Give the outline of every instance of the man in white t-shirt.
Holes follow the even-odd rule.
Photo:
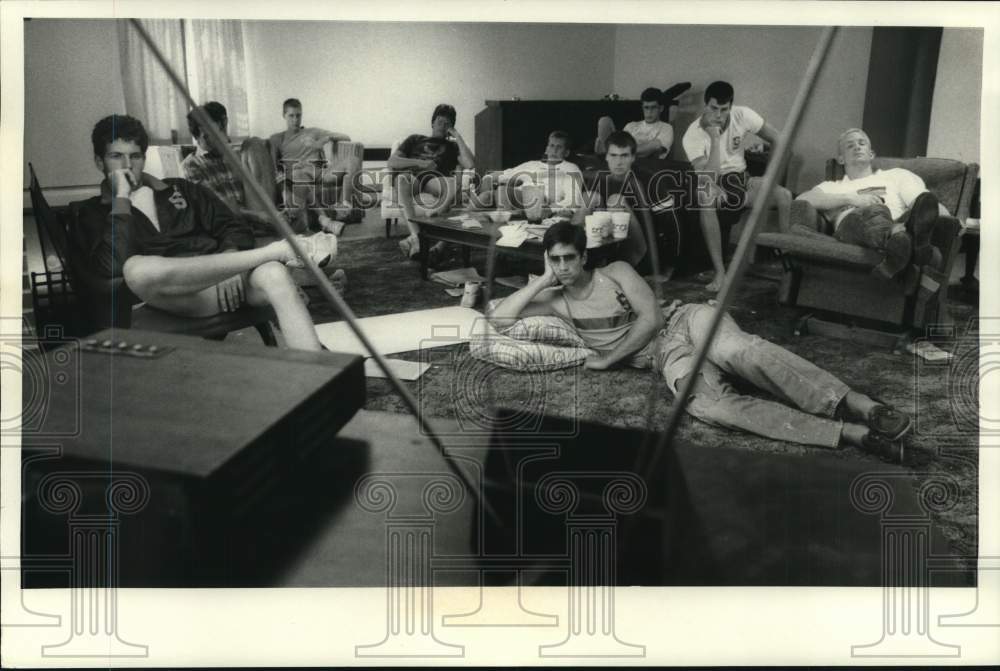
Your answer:
[[[533,185],[542,187],[546,204],[552,205],[555,209],[568,210],[582,207],[582,173],[577,165],[564,159],[569,155],[570,136],[565,131],[557,130],[549,133],[544,160],[529,161],[503,171],[498,178],[498,183],[512,188],[523,185]]]
[[[844,166],[845,176],[839,181],[825,181],[798,197],[814,206],[834,228],[834,237],[840,241],[876,249],[885,252],[884,260],[873,269],[873,274],[887,281],[897,277],[912,291],[916,275],[914,265],[932,263],[934,250],[930,243],[933,226],[939,214],[948,215],[947,211],[927,189],[922,179],[915,174],[902,168],[874,171],[871,164],[875,156],[869,137],[862,129],[853,128],[842,133],[838,140],[837,161]]]
[[[643,91],[640,98],[643,112],[643,120],[630,122],[625,125],[624,131],[632,135],[637,144],[636,158],[666,158],[673,144],[674,134],[672,126],[660,118],[664,110],[662,90],[651,87]],[[602,117],[598,123],[598,135],[595,145],[595,154],[604,155],[607,151],[606,142],[609,135],[616,130],[613,120],[609,117]]]
[[[739,211],[751,205],[758,197],[762,179],[748,177],[744,153],[747,135],[754,134],[772,144],[777,143],[778,131],[767,123],[758,113],[747,107],[733,105],[734,89],[728,82],[716,81],[707,87],[704,94],[705,107],[701,115],[687,128],[682,141],[684,150],[696,171],[711,173],[715,178],[709,185],[710,203],[697,203],[702,229],[715,272],[715,277],[707,286],[709,291],[719,291],[726,271],[723,260],[718,210]],[[773,201],[778,210],[779,227],[782,232],[788,231],[791,195],[786,188],[775,185]]]

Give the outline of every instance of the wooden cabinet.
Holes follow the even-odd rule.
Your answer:
[[[598,119],[602,116],[610,116],[620,130],[625,124],[642,118],[641,104],[640,100],[535,100],[531,101],[511,100],[486,100],[486,107],[475,116],[475,138],[476,170],[480,173],[512,167],[525,161],[542,158],[546,146],[548,133],[554,130],[564,130],[571,135],[571,148],[581,153],[591,153],[595,139]]]

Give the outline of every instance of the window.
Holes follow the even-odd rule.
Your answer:
[[[234,20],[191,20],[140,19],[140,23],[161,51],[167,61],[182,79],[196,101],[204,103],[214,99],[227,107],[230,137],[246,137],[249,133],[244,41],[241,22]],[[174,143],[191,140],[186,121],[188,105],[129,20],[118,23],[121,70],[127,113],[142,120],[153,143]]]

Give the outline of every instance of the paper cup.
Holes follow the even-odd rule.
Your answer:
[[[602,220],[598,218],[595,214],[585,216],[585,230],[588,241],[600,242],[604,236],[604,225]]]
[[[612,237],[615,239],[623,239],[627,238],[631,219],[631,214],[628,212],[615,212],[611,214],[612,220]]]
[[[594,216],[598,218],[604,228],[603,237],[610,237],[612,233],[612,213],[605,211],[594,212]]]
[[[530,221],[539,221],[543,218],[544,191],[543,187],[524,185],[520,189],[526,219]]]

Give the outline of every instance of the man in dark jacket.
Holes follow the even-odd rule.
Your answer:
[[[125,284],[136,296],[152,306],[179,315],[202,317],[235,310],[245,303],[254,306],[270,305],[274,310],[283,335],[290,348],[312,350],[321,349],[312,320],[286,266],[302,266],[286,241],[281,240],[256,249],[250,225],[235,217],[226,205],[207,188],[178,178],[159,180],[143,172],[149,138],[141,122],[129,116],[113,115],[98,121],[92,134],[95,163],[105,176],[100,194],[78,205],[76,225],[72,234],[96,273],[109,277],[124,277]],[[326,233],[299,239],[311,257],[324,266],[336,254],[336,238]]]

